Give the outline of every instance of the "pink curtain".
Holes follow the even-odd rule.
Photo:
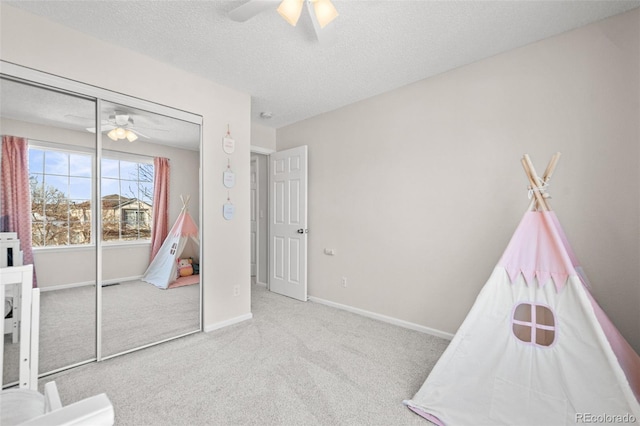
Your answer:
[[[168,210],[170,166],[167,158],[156,157],[154,160],[154,183],[153,206],[153,226],[151,240],[151,251],[150,262],[154,259],[168,234]]]
[[[20,241],[24,264],[33,264],[31,217],[31,207],[28,162],[28,141],[23,138],[12,136],[2,136],[2,146],[0,178],[1,185],[0,196],[0,232],[16,232]],[[34,275],[33,286],[37,287],[34,268]]]

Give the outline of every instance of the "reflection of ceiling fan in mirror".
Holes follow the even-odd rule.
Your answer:
[[[296,26],[302,12],[305,2],[313,25],[315,33],[317,39],[320,40],[320,30],[326,26],[338,16],[337,10],[330,0],[281,0],[277,1],[267,0],[250,0],[245,3],[237,7],[229,12],[229,16],[233,21],[244,22],[265,11],[272,9],[276,9],[279,14],[291,25]]]
[[[103,120],[101,127],[101,132],[106,133],[109,138],[115,141],[119,140],[126,139],[130,142],[134,142],[140,136],[149,139],[149,137],[139,131],[134,124],[133,118],[129,114],[121,113],[116,111],[111,115],[110,115],[108,120]],[[95,132],[94,128],[91,127],[86,129],[91,132]]]

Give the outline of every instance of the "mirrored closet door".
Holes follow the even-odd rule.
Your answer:
[[[103,133],[101,158],[102,238],[102,284],[101,288],[102,312],[102,356],[106,357],[200,329],[199,238],[199,152],[200,130],[199,125],[140,109],[105,101],[101,103],[101,124]]]
[[[39,373],[43,375],[93,361],[98,361],[201,330],[200,201],[200,117],[166,107],[98,89],[74,83],[72,92],[1,74],[0,132],[3,137],[1,164],[11,179],[23,182],[29,193],[26,203],[2,207],[1,238],[11,238],[11,226],[4,209],[11,208],[28,217],[30,234],[19,242],[25,263],[34,263],[37,285],[41,291]],[[18,377],[19,336],[5,333],[3,385],[15,383]],[[5,326],[11,319],[11,303],[18,303],[7,296],[5,300]],[[24,151],[20,170],[13,153]],[[18,265],[18,257],[14,255],[6,266]]]
[[[41,292],[39,359],[39,371],[43,374],[96,359],[96,225],[92,219],[95,202],[96,175],[95,119],[96,105],[95,100],[3,78],[0,81],[1,102],[0,131],[2,135],[2,222],[0,226],[0,238],[5,240],[18,239],[12,258],[7,262],[9,255],[4,249],[2,266],[18,265],[23,262],[35,264],[35,280]],[[9,384],[18,380],[19,333],[13,333],[13,314],[19,310],[20,297],[5,297],[5,319],[3,384]],[[28,234],[17,234],[16,223]],[[27,187],[29,196],[18,196]]]

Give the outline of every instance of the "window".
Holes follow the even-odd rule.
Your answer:
[[[29,146],[29,171],[32,218],[32,243],[34,247],[83,245],[91,243],[92,179],[92,156],[86,153]]]
[[[555,342],[556,328],[553,312],[548,307],[541,305],[525,303],[521,303],[514,309],[512,321],[512,329],[515,337],[524,342],[534,344],[540,346],[549,346]]]
[[[29,165],[32,217],[32,238],[34,247],[54,247],[88,245],[94,242],[92,235],[92,219],[95,207],[92,202],[93,154],[71,148],[67,149],[43,142],[33,142],[29,148]],[[152,160],[148,158],[105,151],[103,155],[101,187],[102,197],[102,237],[105,242],[147,240],[151,239],[154,170]]]
[[[114,152],[112,158],[110,153],[104,153],[101,165],[102,171],[101,190],[102,194],[103,230],[103,241],[122,241],[151,240],[154,169],[153,164],[150,160],[129,155],[125,157]]]

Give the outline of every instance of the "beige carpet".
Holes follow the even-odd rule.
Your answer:
[[[39,384],[55,379],[65,404],[105,391],[115,406],[116,425],[392,425],[423,424],[427,423],[402,405],[402,400],[412,397],[422,384],[434,364],[447,346],[449,341],[310,302],[300,302],[268,292],[263,287],[252,285],[252,320],[209,333],[200,333],[102,362],[82,366],[47,378]]]

